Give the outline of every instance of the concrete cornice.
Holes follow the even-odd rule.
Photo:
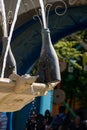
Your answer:
[[[61,4],[62,5],[64,5],[64,3],[68,6],[76,6],[87,5],[87,0],[44,0],[45,5],[48,4],[55,4],[55,2],[57,6]],[[30,0],[22,0],[19,13],[20,14],[27,12],[30,10],[34,9],[34,7],[35,5],[35,9],[36,8],[40,7],[39,0],[32,0],[28,1]],[[14,13],[17,0],[4,0],[5,2],[6,12],[9,13],[7,12],[12,11]],[[33,1],[34,1],[32,5],[32,3],[31,1]],[[34,6],[33,5],[34,4]]]
[[[19,12],[19,14],[16,24],[15,28],[17,28],[22,25],[22,24],[27,22],[28,21],[33,18],[34,14],[35,16],[36,14],[34,7],[35,5],[35,7],[38,12],[38,8],[40,8],[39,1],[40,0],[32,0],[30,1],[34,1],[34,6],[33,5],[29,0],[22,0]],[[46,4],[52,4],[51,10],[55,10],[56,7],[57,9],[60,5],[60,8],[72,7],[85,6],[87,5],[87,0],[44,0],[46,6]],[[14,14],[15,8],[17,0],[3,0],[5,1],[6,13],[8,18],[8,12],[11,11],[13,12],[13,16]],[[0,37],[2,37],[2,32],[0,27]]]

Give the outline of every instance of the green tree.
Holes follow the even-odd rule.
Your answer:
[[[67,99],[68,98],[71,98],[72,101],[72,99],[75,100],[80,100],[82,106],[86,107],[87,109],[87,102],[86,104],[87,100],[87,72],[84,72],[83,68],[82,59],[83,53],[86,51],[87,47],[86,38],[87,40],[87,31],[80,31],[80,32],[73,34],[57,42],[54,46],[54,47],[59,58],[61,60],[67,63],[67,66],[65,71],[61,73],[62,81],[61,80],[62,87],[64,90],[66,94]],[[73,68],[73,72],[68,72],[68,68],[70,67],[70,64]]]

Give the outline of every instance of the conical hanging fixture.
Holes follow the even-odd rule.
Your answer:
[[[38,74],[39,76],[38,81],[43,83],[43,82],[47,83],[59,81],[61,80],[60,73],[59,63],[58,58],[55,51],[51,41],[50,32],[51,31],[47,28],[45,29],[43,29],[42,32],[42,46],[39,60],[38,69]]]
[[[9,75],[13,73],[14,70],[15,74],[17,70],[16,66],[16,62],[15,59],[11,50],[11,47],[9,47],[8,55],[7,58],[5,72],[5,76],[6,78],[10,76]],[[6,49],[8,38],[9,37],[3,37],[2,40],[2,53],[0,59],[0,71],[1,71],[3,63],[4,56]]]

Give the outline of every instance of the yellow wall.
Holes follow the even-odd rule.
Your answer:
[[[56,114],[60,112],[58,110],[59,108],[62,104],[53,104],[52,109],[52,116],[56,115]],[[73,111],[79,109],[80,107],[79,102],[77,102],[75,101],[75,103],[72,103],[72,107]],[[70,100],[70,99],[68,99],[67,102],[68,105]],[[66,114],[68,112],[67,108],[66,110]],[[73,101],[73,102],[74,102],[74,101]]]

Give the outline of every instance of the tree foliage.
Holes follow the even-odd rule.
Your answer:
[[[59,58],[60,59],[63,61],[65,61],[67,64],[66,70],[65,71],[61,73],[62,80],[61,85],[62,83],[62,88],[63,88],[66,94],[67,99],[68,98],[72,98],[76,100],[80,100],[81,105],[87,108],[87,102],[86,104],[87,100],[87,71],[86,73],[83,69],[83,59],[82,61],[83,54],[86,50],[87,42],[86,44],[87,38],[87,30],[83,31],[81,31],[77,33],[71,35],[57,42],[54,46],[54,47]],[[73,68],[73,72],[68,72],[68,67],[70,67],[70,64]]]

